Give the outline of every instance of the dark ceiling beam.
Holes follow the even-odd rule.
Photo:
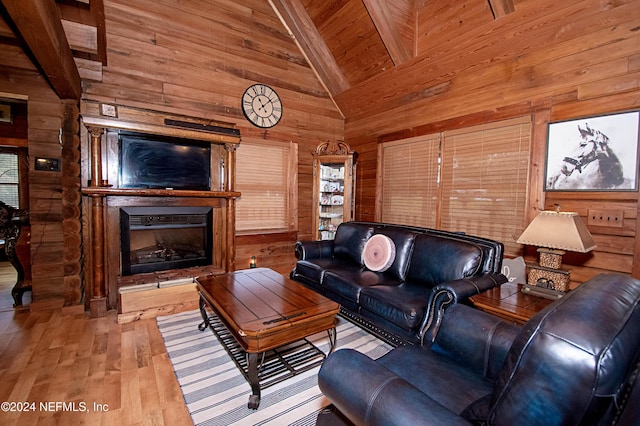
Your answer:
[[[515,11],[515,8],[513,0],[488,0],[489,5],[491,9],[494,19],[497,19],[504,16],[509,14]]]
[[[61,99],[79,99],[81,95],[81,80],[62,26],[59,10],[53,0],[0,0],[20,35],[28,47],[32,55],[47,78],[53,89]]]
[[[308,14],[299,0],[268,0],[272,7],[295,40],[304,55],[330,94],[334,96],[349,89],[350,85],[329,49]]]
[[[377,31],[381,38],[389,55],[396,66],[412,58],[412,54],[411,50],[403,41],[399,36],[400,33],[391,18],[391,13],[387,4],[387,0],[362,0],[365,7],[375,26]]]

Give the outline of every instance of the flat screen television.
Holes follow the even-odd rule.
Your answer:
[[[129,132],[120,132],[119,137],[119,169],[120,187],[127,188],[191,190],[210,190],[211,166],[211,148],[210,144],[188,139],[175,138]]]

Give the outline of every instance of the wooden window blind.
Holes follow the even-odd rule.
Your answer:
[[[297,182],[295,175],[296,168],[292,165],[292,161],[297,161],[297,151],[295,145],[291,143],[282,143],[271,141],[254,140],[244,137],[237,150],[236,157],[236,188],[242,195],[237,201],[236,216],[236,229],[238,233],[249,234],[256,231],[261,233],[270,232],[281,232],[290,230],[295,222],[293,215],[295,204],[292,199],[294,191],[293,185]]]
[[[502,242],[505,246],[505,253],[515,255],[521,250],[516,240],[523,230],[527,197],[529,164],[531,137],[531,117],[523,117],[444,133],[443,138],[441,182],[441,229],[453,231],[462,231],[470,234],[489,238]]]
[[[9,205],[15,208],[20,208],[19,197],[19,180],[18,155],[13,153],[0,153],[0,200]]]
[[[436,222],[437,192],[440,142],[440,134],[436,134],[394,142],[382,144],[382,163],[380,180],[382,181],[381,207],[380,221],[384,222],[435,228]]]

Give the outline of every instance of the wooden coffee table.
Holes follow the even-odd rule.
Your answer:
[[[338,304],[268,268],[256,268],[215,276],[203,276],[196,279],[203,322],[199,326],[200,331],[210,327],[233,359],[251,386],[252,393],[249,398],[248,408],[257,409],[260,403],[260,390],[321,364],[327,356],[305,338],[321,331],[328,331],[332,352],[336,343],[336,315],[340,308]],[[214,312],[209,316],[207,308]]]

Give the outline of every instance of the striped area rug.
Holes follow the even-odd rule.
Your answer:
[[[261,401],[258,411],[247,408],[250,386],[211,330],[199,331],[197,327],[202,320],[198,310],[157,318],[157,322],[162,335],[188,410],[195,425],[314,425],[319,411],[330,403],[317,387],[317,367],[261,391]],[[337,348],[353,348],[376,359],[389,351],[391,347],[345,319],[339,317],[337,328]],[[309,340],[326,353],[330,347],[327,332],[312,335]]]

